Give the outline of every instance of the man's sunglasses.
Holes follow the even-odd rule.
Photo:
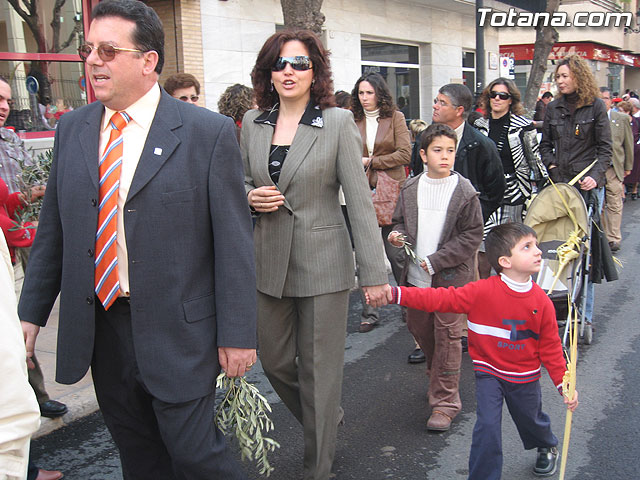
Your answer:
[[[501,100],[507,100],[512,97],[511,96],[509,93],[505,92],[503,92],[491,91],[489,95],[492,99],[497,97]]]
[[[78,47],[78,53],[82,60],[86,61],[91,54],[93,50],[97,50],[98,55],[101,60],[105,62],[108,62],[113,60],[118,52],[131,52],[144,53],[142,50],[117,47],[105,43],[98,46],[88,45],[90,44],[84,44]]]
[[[198,102],[199,98],[200,97],[196,95],[192,95],[190,96],[182,96],[178,97],[180,101],[186,102],[190,100],[194,103]]]
[[[294,57],[279,57],[276,62],[272,68],[272,71],[277,72],[283,71],[286,67],[287,63],[290,64],[293,69],[297,71],[306,71],[312,68],[312,64],[311,59],[307,56],[296,56]]]

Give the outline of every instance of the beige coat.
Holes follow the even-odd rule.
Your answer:
[[[25,345],[17,313],[17,304],[14,290],[13,269],[4,235],[0,232],[0,377],[2,381],[0,388],[0,480],[16,480],[25,478],[28,464],[30,437],[40,426],[40,413],[34,392],[28,382],[27,375]]]
[[[610,110],[610,117],[613,155],[612,156],[612,164],[617,177],[620,181],[624,181],[624,171],[632,171],[634,160],[634,153],[633,136],[628,115]]]
[[[307,297],[346,290],[354,286],[354,265],[350,240],[338,196],[339,186],[343,189],[352,229],[361,285],[365,286],[385,284],[388,280],[384,265],[383,248],[369,189],[361,161],[362,143],[351,112],[336,108],[322,110],[323,127],[300,124],[282,167],[278,187],[286,202],[276,212],[258,214],[254,232],[258,291],[274,297]],[[245,171],[245,183],[247,194],[256,187],[274,185],[268,170],[268,157],[274,130],[274,126],[253,122],[262,112],[253,109],[244,116],[241,137],[241,148]]]

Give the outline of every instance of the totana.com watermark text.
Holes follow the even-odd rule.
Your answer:
[[[634,15],[630,12],[602,12],[596,11],[586,12],[576,12],[571,16],[566,12],[518,12],[515,8],[511,8],[506,12],[494,10],[490,8],[481,8],[477,10],[479,15],[478,24],[481,27],[489,26],[494,27],[534,27],[539,26],[566,27],[634,27]]]

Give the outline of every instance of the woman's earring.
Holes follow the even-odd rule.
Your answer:
[[[270,83],[270,90],[272,93],[274,89],[274,85],[272,80]]]

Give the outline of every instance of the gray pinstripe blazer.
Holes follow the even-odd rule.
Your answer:
[[[254,232],[256,255],[257,287],[260,292],[279,298],[284,296],[303,297],[335,292],[352,288],[354,283],[354,266],[349,237],[338,196],[339,187],[342,186],[352,228],[361,284],[367,286],[388,283],[384,264],[383,247],[367,181],[361,162],[362,142],[351,112],[336,108],[323,109],[323,127],[300,124],[281,170],[278,188],[285,197],[285,204],[276,212],[258,215]],[[247,193],[256,187],[274,185],[268,173],[268,157],[274,129],[271,125],[253,122],[263,112],[253,109],[245,115],[242,125],[241,148],[245,172],[245,185]]]

